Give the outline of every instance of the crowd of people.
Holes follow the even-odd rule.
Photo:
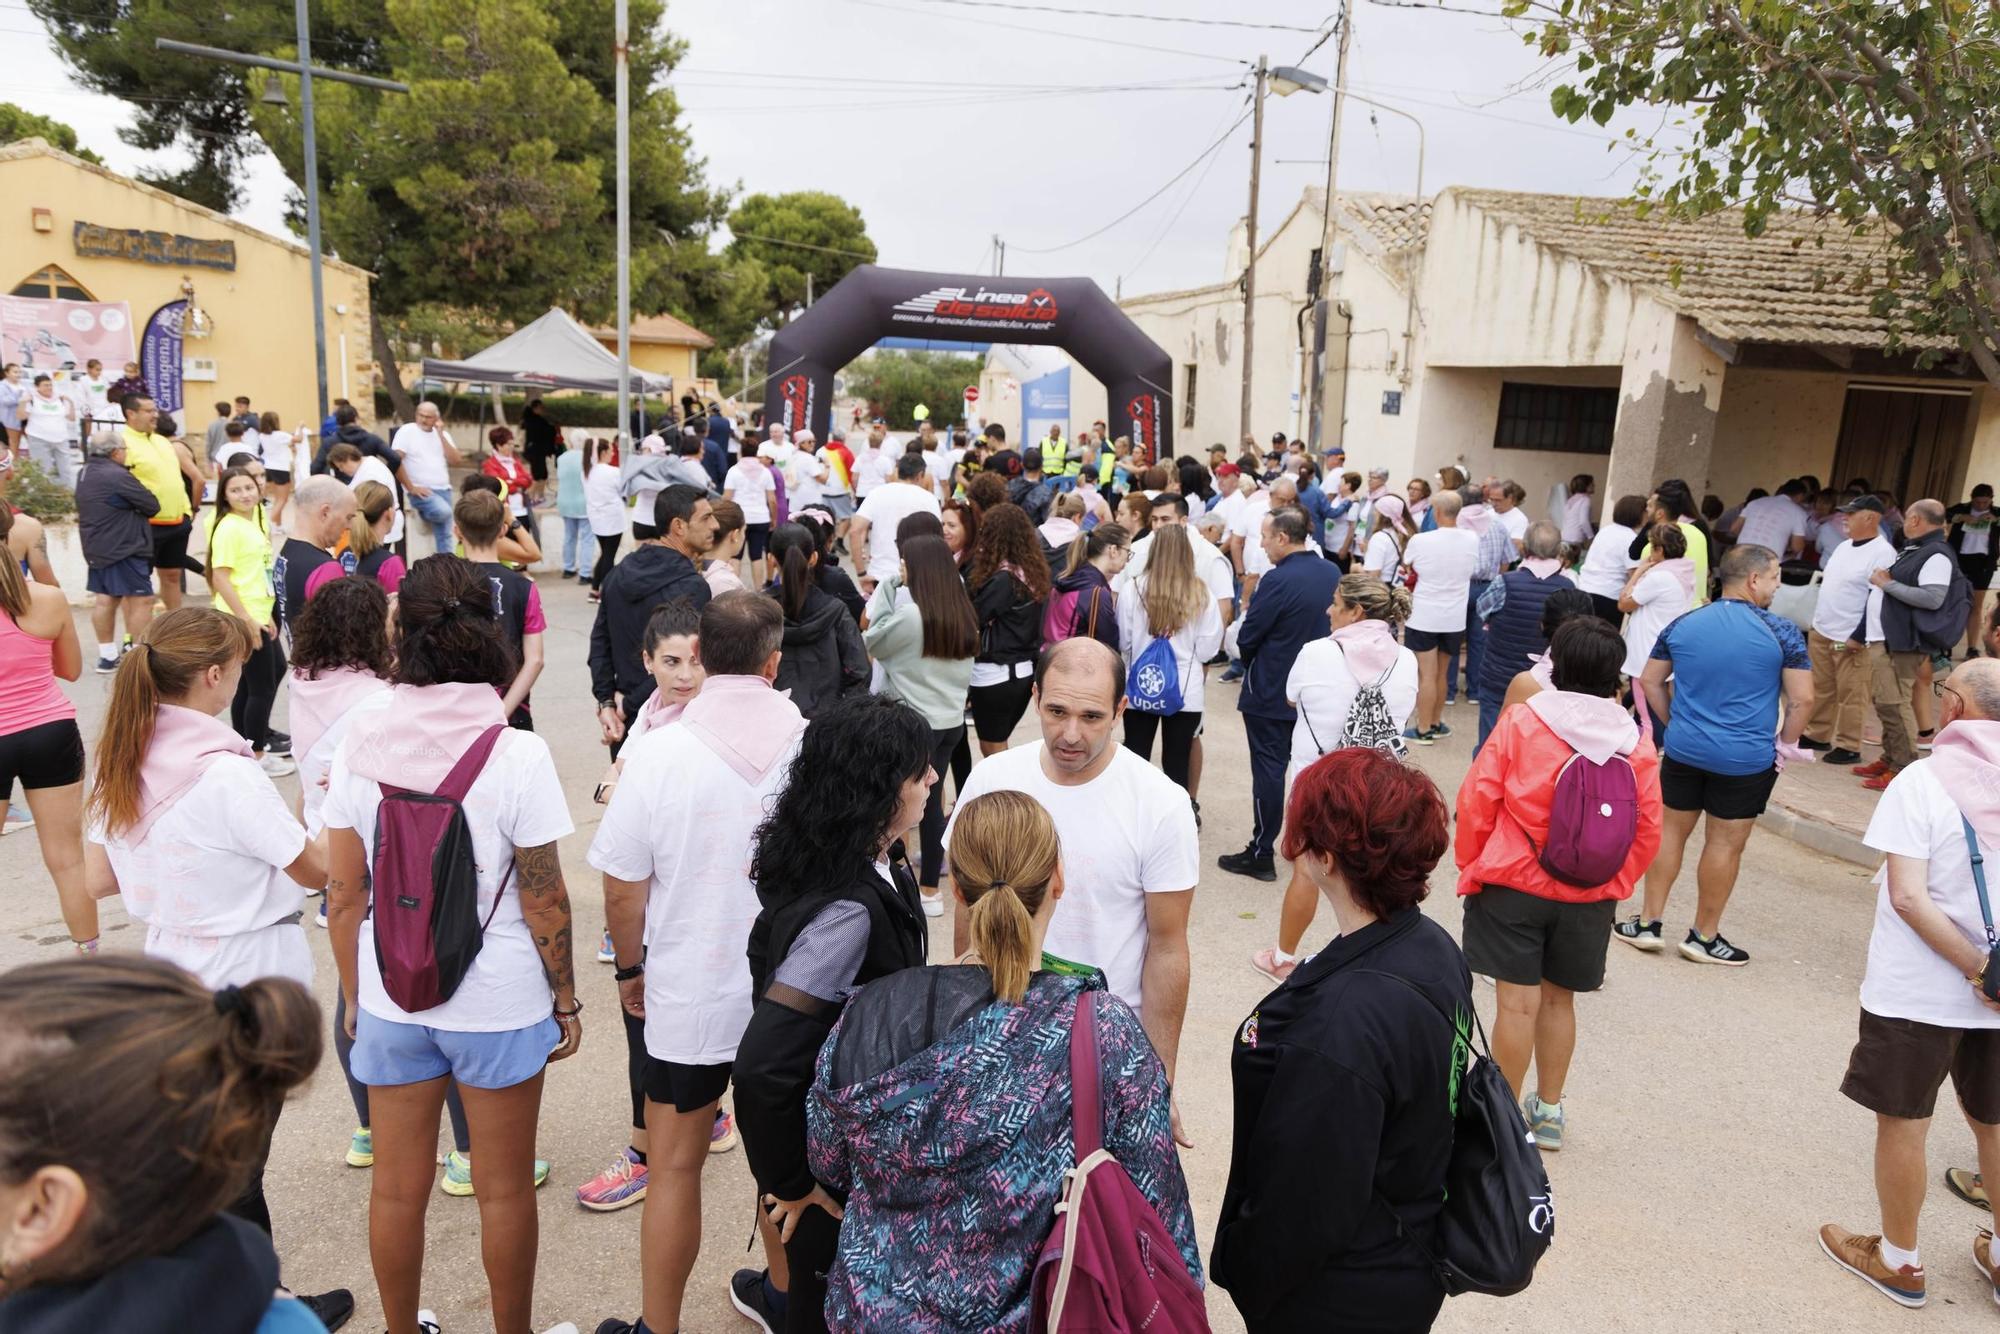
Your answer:
[[[1036,1271],[1059,1197],[1102,1148],[1136,1188],[1168,1286],[1219,1285],[1255,1331],[1312,1328],[1337,1309],[1398,1329],[1429,1328],[1448,1291],[1434,1254],[1480,975],[1496,985],[1491,1054],[1535,1146],[1563,1148],[1579,994],[1602,987],[1611,940],[1656,953],[1690,836],[1704,826],[1684,959],[1740,967],[1752,957],[1720,930],[1744,849],[1786,763],[1846,763],[1883,796],[1867,840],[1887,857],[1847,1095],[1877,1113],[1881,1234],[1821,1233],[1830,1257],[1906,1306],[1924,1300],[1915,1229],[1931,1105],[1950,1072],[1981,1149],[1953,1188],[1979,1200],[2000,1153],[2000,1087],[1982,1045],[2000,1024],[1978,842],[1999,836],[2000,678],[1976,604],[1993,569],[1991,488],[1954,507],[1802,478],[1713,515],[1679,479],[1598,505],[1594,477],[1574,477],[1537,520],[1519,483],[1446,469],[1404,485],[1288,440],[1154,462],[1098,425],[1016,449],[1003,431],[757,431],[693,400],[630,447],[558,429],[542,405],[462,449],[429,402],[385,440],[344,401],[316,431],[222,402],[197,455],[137,385],[65,438],[88,457],[74,481],[108,716],[88,755],[67,694],[88,661],[64,599],[0,505],[0,781],[20,780],[77,958],[0,976],[0,1011],[31,1043],[0,1041],[0,1195],[25,1201],[0,1237],[0,1324],[176,1329],[191,1292],[136,1314],[163,1263],[212,1283],[238,1330],[340,1328],[352,1294],[283,1289],[262,1172],[286,1093],[317,1066],[327,1030],[357,1113],[345,1161],[371,1171],[367,1251],[390,1334],[438,1334],[422,1302],[425,1207],[432,1186],[476,1198],[493,1325],[531,1330],[545,1068],[584,1049],[579,953],[615,981],[631,1110],[629,1135],[575,1198],[599,1213],[639,1205],[640,1309],[605,1317],[598,1334],[677,1331],[703,1239],[703,1165],[741,1145],[756,1183],[763,1261],[731,1279],[732,1305],[764,1330],[1025,1330],[1047,1315]],[[1235,1032],[1230,1170],[1209,1256],[1197,1251],[1173,1081],[1184,1052],[1209,676],[1234,685],[1252,779],[1248,842],[1217,869],[1269,883],[1290,863],[1274,941],[1250,960],[1275,987]],[[608,766],[587,861],[601,877],[606,931],[580,946],[557,848],[576,826],[536,713],[569,719],[579,679],[548,688],[543,563],[592,605],[587,675]],[[1411,758],[1453,735],[1449,706],[1477,702],[1468,775],[1449,799]],[[144,960],[97,956],[97,903],[115,894],[145,930]],[[1457,941],[1419,907],[1448,849],[1465,913]],[[337,980],[331,1017],[312,1006],[311,918],[327,929]],[[78,1093],[111,1050],[120,1106]],[[1871,704],[1883,753],[1860,763]],[[149,1134],[130,1163],[102,1147]],[[1333,941],[1307,944],[1323,901]]]

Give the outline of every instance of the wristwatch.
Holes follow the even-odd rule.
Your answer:
[[[645,970],[644,960],[629,967],[617,968],[612,975],[614,982],[621,983],[642,976]]]

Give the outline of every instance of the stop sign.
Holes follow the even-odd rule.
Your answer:
[[[964,399],[968,404],[977,402],[979,396],[979,389],[975,386],[967,386],[964,391]]]

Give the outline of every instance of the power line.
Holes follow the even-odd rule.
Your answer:
[[[861,259],[868,262],[875,262],[878,258],[878,254],[861,252],[757,235],[731,232],[732,240],[740,239]]]
[[[1221,62],[1247,67],[1252,61],[1209,52],[1159,46],[1048,28],[954,14],[945,14],[884,3],[879,0],[846,0],[851,4],[880,9],[890,12],[920,16],[1059,37],[1069,40]]]
[[[1317,28],[1300,25],[1229,19],[1200,18],[1125,11],[1111,11],[1031,4],[1009,3],[1004,0],[918,0],[919,3],[956,5],[969,7],[1043,13],[1076,17],[1095,17],[1276,31],[1317,32]]]

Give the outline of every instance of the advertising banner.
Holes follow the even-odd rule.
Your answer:
[[[188,302],[182,299],[162,305],[151,317],[144,332],[139,358],[142,377],[152,391],[157,406],[163,414],[181,415],[184,407],[183,368],[183,321]]]
[[[1065,367],[1027,383],[1022,390],[1022,420],[1020,442],[1024,447],[1035,444],[1045,438],[1051,424],[1061,425],[1065,440],[1072,436],[1069,421],[1070,369]]]
[[[117,370],[133,357],[133,328],[128,304],[124,302],[88,302],[0,295],[0,360],[19,362],[27,376],[81,368],[93,357],[110,370]]]

